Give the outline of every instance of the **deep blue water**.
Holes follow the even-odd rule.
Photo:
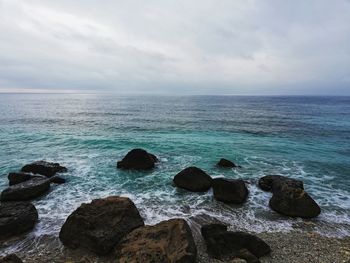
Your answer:
[[[185,97],[143,96],[31,94],[0,94],[0,189],[7,187],[7,172],[20,169],[24,164],[41,159],[59,162],[68,167],[69,172],[64,175],[68,182],[64,185],[54,186],[49,194],[34,202],[39,211],[40,221],[34,233],[39,236],[47,233],[56,234],[66,217],[83,202],[96,198],[114,194],[129,196],[135,202],[146,222],[151,224],[172,217],[189,218],[203,214],[215,217],[240,229],[248,229],[254,231],[288,231],[296,223],[300,223],[301,219],[288,219],[275,213],[268,208],[269,193],[262,192],[255,185],[256,179],[267,174],[280,174],[302,179],[308,192],[321,206],[323,212],[316,221],[316,230],[324,234],[337,235],[350,235],[350,97],[258,97],[224,96],[191,96]],[[231,178],[243,178],[251,181],[249,201],[243,206],[230,206],[213,200],[211,191],[204,194],[190,193],[176,189],[171,184],[173,176],[182,169],[192,164],[205,170],[212,176],[225,176]],[[144,148],[157,155],[161,161],[153,172],[129,172],[116,169],[116,162],[131,149],[136,147]],[[242,165],[242,169],[224,171],[216,168],[215,164],[221,156],[230,159]]]

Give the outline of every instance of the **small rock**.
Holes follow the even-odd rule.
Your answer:
[[[10,186],[27,181],[31,179],[32,178],[32,174],[28,173],[20,172],[10,172],[8,176],[9,184]]]
[[[129,151],[125,157],[120,161],[117,162],[117,168],[127,169],[144,170],[151,169],[155,167],[155,164],[158,160],[156,156],[152,154],[151,154],[146,151],[142,149],[134,149],[130,151]]]
[[[248,194],[248,190],[243,180],[228,179],[222,178],[216,178],[212,180],[212,183],[214,198],[218,200],[223,202],[230,203],[240,204],[244,202],[247,198]]]
[[[180,172],[174,177],[173,181],[176,186],[185,189],[189,191],[198,192],[203,192],[207,191],[211,187],[212,179],[211,177],[202,170],[196,167],[188,167]]]
[[[225,168],[241,168],[241,166],[237,165],[231,161],[223,158],[222,159],[221,158],[217,164],[217,166]]]
[[[106,198],[93,200],[90,204],[83,204],[70,215],[62,227],[59,236],[60,239],[64,245],[71,248],[84,247],[100,255],[106,254],[127,234],[136,228],[144,225],[143,220],[134,204],[129,198],[115,196],[111,196]]]
[[[38,219],[38,214],[35,206],[28,202],[2,202],[0,205],[0,239],[10,237],[19,234],[23,233],[32,229],[35,225]]]
[[[31,173],[44,175],[47,177],[51,177],[55,175],[56,173],[61,172],[66,172],[67,170],[67,168],[62,166],[58,163],[55,163],[43,161],[37,161],[30,164],[25,165],[21,170],[23,172],[27,172]]]

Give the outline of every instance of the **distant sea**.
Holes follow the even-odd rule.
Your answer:
[[[70,172],[63,174],[67,181],[64,185],[53,186],[51,192],[34,202],[39,212],[40,221],[32,235],[41,236],[47,234],[56,235],[67,216],[82,203],[92,199],[112,195],[128,196],[133,200],[148,224],[153,224],[165,219],[180,217],[188,219],[203,216],[214,217],[238,229],[246,229],[254,232],[271,231],[289,231],[302,222],[302,219],[291,219],[281,216],[269,209],[268,202],[271,195],[256,188],[257,179],[267,174],[279,174],[303,180],[307,191],[321,205],[322,213],[315,221],[315,230],[325,235],[336,236],[350,236],[350,97],[300,97],[194,96],[131,96],[68,94],[0,94],[0,191],[8,185],[7,174],[20,169],[23,165],[36,160],[45,160],[58,162],[67,167]],[[242,206],[226,205],[214,200],[211,192],[200,194],[177,189],[172,186],[172,177],[182,169],[193,165],[201,168],[213,177],[242,178],[247,181],[250,193],[248,201]],[[154,171],[144,172],[123,171],[116,169],[116,164],[131,148],[143,148],[160,157],[160,162]],[[220,158],[230,159],[243,167],[235,170],[222,170],[214,166]]]

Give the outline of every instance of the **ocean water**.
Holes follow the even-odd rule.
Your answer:
[[[7,173],[21,169],[24,164],[41,159],[58,162],[66,166],[70,171],[62,175],[67,179],[66,184],[52,187],[48,194],[33,202],[39,211],[40,221],[31,235],[39,237],[46,234],[57,235],[66,217],[82,203],[95,198],[116,195],[128,196],[133,200],[148,224],[154,224],[165,219],[180,217],[190,220],[202,217],[212,217],[227,223],[237,229],[244,229],[255,232],[270,231],[289,231],[302,223],[302,219],[292,219],[281,216],[269,209],[268,204],[271,194],[263,192],[256,187],[257,179],[268,174],[280,174],[304,180],[306,189],[322,208],[322,214],[312,222],[315,230],[325,235],[338,236],[350,236],[350,97],[255,97],[233,96],[190,96],[186,97],[148,96],[130,96],[69,94],[0,94],[0,190],[8,186]],[[227,205],[214,200],[211,191],[202,194],[186,192],[172,187],[172,177],[182,169],[193,165],[200,167],[213,177],[242,178],[247,180],[250,193],[248,201],[243,206]],[[143,172],[116,170],[116,164],[131,148],[144,148],[158,156],[161,161],[153,171]],[[241,169],[222,170],[214,166],[221,157],[230,159],[241,165]]]

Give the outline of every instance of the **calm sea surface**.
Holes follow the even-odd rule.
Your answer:
[[[257,179],[266,174],[280,174],[304,180],[307,192],[320,204],[323,211],[316,221],[315,229],[323,234],[339,236],[350,235],[350,97],[257,97],[211,96],[170,97],[162,96],[143,96],[28,94],[0,94],[0,190],[7,187],[7,173],[20,169],[24,164],[41,159],[59,162],[70,169],[64,176],[67,180],[66,184],[52,187],[51,193],[34,202],[39,211],[40,221],[32,235],[40,236],[46,234],[57,234],[66,217],[83,202],[110,195],[123,195],[132,198],[147,223],[151,224],[173,217],[191,218],[205,215],[217,218],[239,229],[247,229],[253,231],[287,231],[300,223],[302,219],[289,219],[276,214],[268,208],[270,194],[260,191],[255,185]],[[178,190],[172,186],[172,177],[182,169],[195,164],[214,177],[243,178],[249,181],[250,197],[244,206],[226,205],[213,200],[211,192],[200,194]],[[116,162],[134,147],[144,148],[160,157],[161,161],[155,170],[150,172],[129,172],[116,169]],[[219,170],[214,164],[222,157],[231,159],[244,167],[238,170]]]

